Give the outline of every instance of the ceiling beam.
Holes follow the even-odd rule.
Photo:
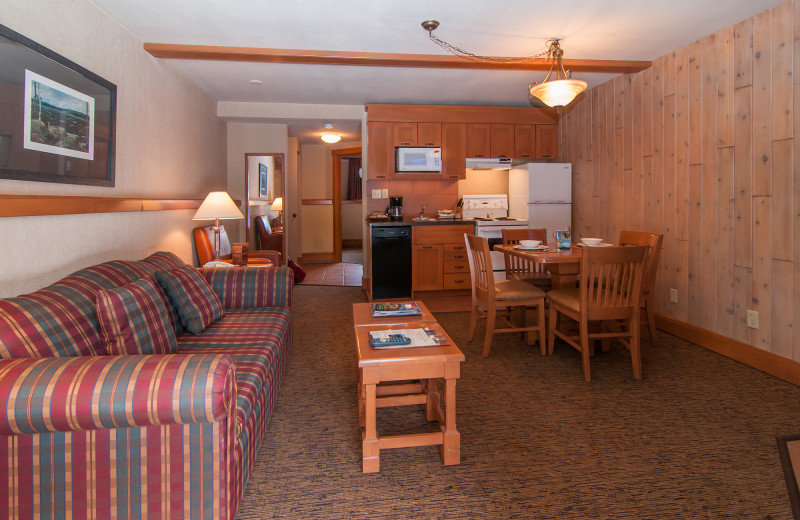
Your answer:
[[[521,62],[496,62],[478,61],[451,55],[407,54],[284,49],[144,43],[144,50],[157,58],[199,60],[327,65],[424,68],[509,70],[528,70],[545,71],[550,68],[550,61],[543,58],[535,58]],[[564,59],[563,63],[565,68],[573,72],[598,73],[633,73],[641,71],[651,66],[651,61],[592,60]]]

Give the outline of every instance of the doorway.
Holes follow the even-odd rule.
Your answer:
[[[331,150],[333,170],[333,227],[334,263],[363,263],[363,228],[361,160],[361,147]]]

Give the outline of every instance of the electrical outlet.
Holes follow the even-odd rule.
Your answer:
[[[385,199],[389,198],[388,189],[382,189],[381,192],[381,197]]]
[[[673,303],[678,303],[678,290],[671,287],[670,292],[670,302]]]
[[[373,189],[372,192],[372,199],[380,199],[381,197],[381,190],[379,189]]]
[[[759,329],[759,325],[758,312],[753,310],[747,310],[747,327],[754,329]]]

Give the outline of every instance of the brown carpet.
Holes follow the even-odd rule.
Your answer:
[[[457,389],[458,427],[462,437],[462,464],[444,468],[434,447],[388,450],[381,453],[381,473],[361,474],[351,303],[363,299],[361,289],[317,286],[295,286],[295,342],[283,384],[262,447],[239,510],[238,519],[618,519],[669,518],[792,519],[792,514],[775,438],[800,431],[800,388],[663,333],[658,347],[649,346],[645,334],[643,382],[633,379],[629,355],[619,346],[592,359],[592,384],[583,381],[578,353],[565,345],[557,345],[555,355],[542,358],[536,346],[526,347],[515,334],[497,335],[489,358],[480,357],[481,339],[466,342],[468,313],[437,313],[437,318],[466,355]],[[390,433],[425,424],[417,407],[379,410],[379,432]]]

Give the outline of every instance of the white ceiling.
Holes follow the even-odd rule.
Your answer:
[[[326,0],[92,0],[144,42],[156,43],[416,54],[447,54],[432,42],[420,24],[429,18],[441,21],[435,36],[475,54],[494,56],[524,56],[542,53],[549,38],[560,38],[567,59],[652,60],[725,27],[737,23],[781,2],[782,0],[567,0],[534,3],[530,0]],[[170,64],[218,101],[339,105],[363,105],[367,103],[457,104],[530,106],[526,86],[544,78],[545,72],[423,69],[380,67],[168,60]],[[282,120],[289,125],[289,134],[306,142],[321,134],[323,121],[336,123],[347,139],[358,138],[359,124],[351,120]],[[586,80],[591,87],[611,79],[615,75],[576,73],[574,77]],[[262,86],[252,86],[249,80],[261,80]]]

